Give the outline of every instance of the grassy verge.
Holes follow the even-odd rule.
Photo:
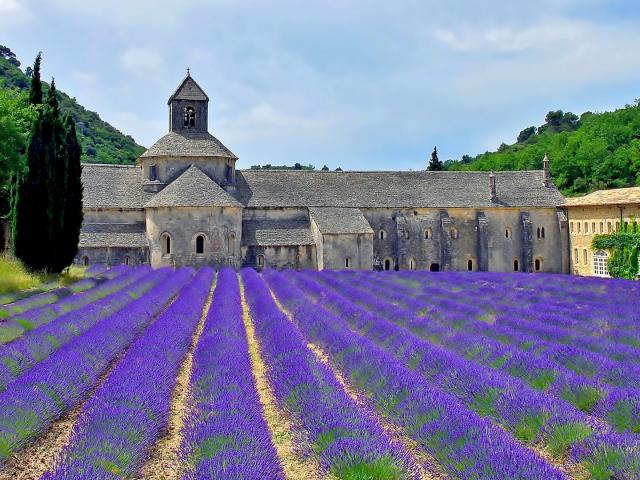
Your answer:
[[[6,255],[0,255],[0,294],[4,294],[41,287],[46,284],[51,284],[65,286],[84,278],[85,267],[72,266],[64,272],[58,275],[31,272],[27,269],[16,259]]]

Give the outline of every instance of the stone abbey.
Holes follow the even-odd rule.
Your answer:
[[[569,231],[563,205],[564,199],[551,182],[546,159],[542,171],[496,172],[365,171],[359,172],[236,170],[237,157],[208,131],[208,97],[189,73],[169,99],[169,132],[142,154],[136,166],[83,164],[84,221],[76,263],[95,263],[164,266],[202,265],[265,268],[392,270],[396,269],[437,270],[570,272]]]

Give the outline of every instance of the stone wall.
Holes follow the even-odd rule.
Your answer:
[[[373,234],[369,233],[361,234],[322,234],[322,254],[318,253],[319,259],[322,255],[322,269],[343,269],[348,268],[362,270],[371,270],[373,265]],[[347,266],[346,259],[349,259],[349,266]]]
[[[242,266],[254,268],[260,270],[265,268],[284,269],[317,269],[316,255],[316,245],[296,245],[292,246],[242,246]],[[259,260],[260,255],[262,258],[262,266]]]
[[[240,262],[240,252],[242,212],[241,208],[231,207],[209,207],[205,208],[191,207],[177,207],[173,208],[155,208],[147,209],[147,236],[150,241],[150,251],[151,263],[152,267],[191,265],[195,266],[208,265],[218,268],[228,265],[238,269]],[[162,238],[164,233],[170,235],[171,241],[170,254],[163,254]],[[200,235],[204,235],[204,254],[196,254],[196,238]]]
[[[98,263],[104,264],[109,266],[122,265],[128,265],[135,266],[149,264],[149,252],[147,248],[108,247],[94,248],[84,248],[80,248],[73,262],[78,265],[92,265]]]
[[[193,157],[141,157],[141,162],[143,170],[143,176],[145,180],[150,180],[150,169],[152,165],[156,165],[157,180],[165,184],[169,184],[177,178],[188,169],[191,165],[195,165],[206,174],[215,182],[220,185],[235,185],[235,159],[223,157]],[[228,166],[231,172],[229,180],[227,179]]]
[[[571,206],[567,208],[567,213],[569,228],[569,244],[571,269],[574,274],[589,276],[594,275],[593,260],[593,252],[591,248],[591,244],[594,234],[615,232],[622,222],[629,222],[640,217],[640,204],[633,204],[622,207],[614,206]]]

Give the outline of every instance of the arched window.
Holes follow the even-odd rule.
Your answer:
[[[82,263],[84,266],[88,266],[89,264],[89,260],[88,256],[83,256],[82,259]]]
[[[574,248],[574,263],[577,264],[579,263],[579,257],[578,248]]]
[[[536,272],[537,272],[541,271],[542,267],[542,261],[540,258],[536,258],[534,262],[534,268]]]
[[[593,253],[593,271],[594,275],[604,277],[608,277],[609,275],[607,265],[607,259],[608,257],[606,252],[602,251],[597,251]]]
[[[384,230],[380,230],[378,236],[380,240],[384,240],[386,236],[386,232]]]
[[[384,264],[384,270],[388,271],[392,269],[393,265],[393,261],[389,258],[386,258],[384,261],[383,266]]]
[[[574,222],[570,222],[570,232],[573,233],[574,231]]]
[[[581,223],[579,222],[577,222],[577,233],[580,234],[581,232]]]
[[[607,222],[607,233],[612,233],[612,224],[611,222]]]
[[[185,108],[184,113],[184,127],[189,128],[195,127],[195,109],[191,106],[189,106]]]
[[[229,255],[234,255],[235,253],[235,244],[236,236],[234,232],[230,232],[227,239],[227,250]]]
[[[591,227],[592,227],[591,230],[592,234],[595,234],[596,232],[596,223],[594,222],[592,222]]]
[[[432,263],[430,266],[430,271],[433,272],[438,272],[440,271],[440,267],[438,263]]]
[[[458,230],[454,227],[453,226],[450,230],[450,238],[453,239],[458,239]]]
[[[588,251],[587,249],[583,249],[583,261],[586,266],[588,263]]]
[[[412,270],[416,270],[417,266],[417,263],[415,259],[414,258],[410,258],[408,264],[409,262],[409,269]]]
[[[172,249],[171,241],[171,237],[168,233],[164,233],[161,237],[161,241],[162,255],[165,256],[171,255]]]
[[[600,234],[604,233],[604,223],[602,222],[600,222],[599,226],[599,230]]]
[[[124,259],[124,265],[130,265],[130,258],[129,256],[125,256]]]
[[[345,268],[349,269],[350,267],[351,269],[351,258],[347,257],[345,259]]]
[[[196,254],[204,254],[204,247],[205,239],[204,235],[198,235],[196,238]]]
[[[257,258],[257,265],[260,267],[264,267],[265,263],[264,259],[264,255],[258,255]]]
[[[514,259],[513,262],[513,271],[518,272],[520,270],[519,267],[519,261],[518,259]]]
[[[509,239],[512,238],[512,232],[511,228],[506,228],[505,231],[505,238]]]
[[[541,239],[544,239],[545,237],[545,228],[543,227],[541,227]]]
[[[588,222],[584,222],[584,233],[586,236],[589,232],[589,224]]]
[[[432,239],[433,237],[433,233],[431,228],[426,228],[424,232],[424,238],[427,239]]]
[[[469,259],[467,263],[467,267],[468,271],[473,271],[473,260],[471,259]]]
[[[615,223],[615,231],[618,232],[620,228],[620,223],[621,222],[617,221]]]

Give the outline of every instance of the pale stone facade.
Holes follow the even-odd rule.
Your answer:
[[[208,97],[191,77],[187,76],[169,100],[170,131],[140,157],[138,166],[83,165],[85,217],[77,263],[150,263],[153,267],[191,265],[317,269],[393,269],[569,272],[568,227],[562,206],[563,198],[549,180],[548,161],[543,171],[486,173],[478,172],[336,172],[235,170],[236,156],[208,131]]]
[[[571,270],[574,274],[586,276],[608,276],[606,261],[609,252],[603,251],[594,251],[591,246],[594,235],[617,232],[622,224],[640,219],[640,187],[627,188],[597,191],[583,197],[567,198],[566,205],[568,215],[570,235]]]

